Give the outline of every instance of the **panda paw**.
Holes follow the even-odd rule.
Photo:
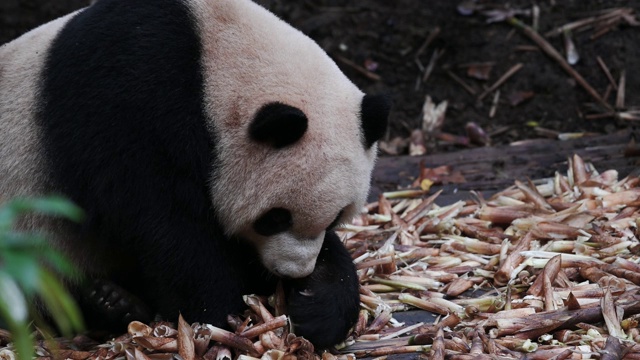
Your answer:
[[[359,285],[356,270],[349,255],[337,236],[333,233],[329,233],[326,238],[315,268],[312,274],[305,278],[284,280],[283,284],[287,295],[287,310],[291,319],[295,334],[304,337],[313,343],[316,349],[325,349],[341,342],[347,337],[349,329],[354,325],[357,319],[359,308]]]
[[[148,322],[152,319],[151,312],[147,306],[135,296],[119,286],[112,282],[104,280],[93,280],[91,284],[84,290],[84,294],[81,305],[85,314],[86,320],[92,328],[100,328],[106,330],[120,330],[130,322],[136,320],[144,322]]]

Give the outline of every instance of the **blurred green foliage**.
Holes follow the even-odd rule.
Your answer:
[[[62,197],[47,197],[31,199],[15,199],[0,206],[0,316],[12,334],[14,348],[20,359],[30,359],[33,354],[33,341],[30,336],[32,322],[34,318],[37,326],[43,328],[47,327],[33,306],[37,301],[50,314],[52,321],[63,335],[70,336],[84,327],[80,311],[61,281],[61,277],[74,277],[78,275],[71,264],[45,240],[46,234],[34,232],[22,232],[16,229],[16,225],[24,215],[49,216],[64,218],[74,221],[81,221],[83,217],[82,210]]]

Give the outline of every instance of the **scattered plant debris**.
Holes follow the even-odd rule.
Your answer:
[[[100,345],[82,336],[69,340],[39,340],[37,350],[38,358],[103,359],[125,358],[129,360],[172,359],[178,354],[182,359],[349,359],[411,353],[425,354],[432,359],[449,359],[640,358],[640,177],[631,176],[620,180],[615,170],[600,172],[574,155],[569,161],[567,174],[534,181],[521,181],[485,200],[479,193],[474,199],[441,206],[437,204],[439,192],[426,197],[426,190],[406,190],[384,194],[350,225],[339,230],[357,266],[361,287],[361,310],[359,319],[348,340],[335,353],[316,354],[311,343],[290,333],[286,316],[270,309],[266,298],[249,295],[244,298],[249,310],[242,316],[230,315],[229,324],[233,332],[198,323],[190,325],[181,317],[177,327],[167,323],[146,324],[131,322],[128,333]],[[396,313],[411,309],[419,309],[440,315],[436,323],[403,323],[394,318]],[[0,358],[15,359],[9,335],[0,331]],[[421,173],[432,174],[451,170],[423,169]],[[278,291],[271,303],[278,303],[281,295]]]

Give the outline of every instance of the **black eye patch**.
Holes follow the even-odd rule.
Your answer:
[[[276,102],[265,105],[258,112],[249,127],[249,134],[252,139],[258,142],[268,144],[278,149],[294,144],[300,140],[307,130],[308,126],[308,120],[305,114],[299,109],[291,106]]]
[[[328,227],[328,229],[332,229],[336,227],[337,225],[341,223],[343,215],[344,215],[345,209],[342,209],[338,214],[336,217]]]
[[[293,225],[292,217],[290,211],[282,208],[272,208],[261,216],[254,222],[253,227],[256,232],[257,233],[263,236],[269,236],[277,234],[287,230]]]

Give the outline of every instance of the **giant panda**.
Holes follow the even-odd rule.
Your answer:
[[[315,42],[250,0],[100,0],[91,6],[43,25],[0,48],[0,199],[58,193],[68,197],[86,211],[86,220],[79,224],[32,219],[24,226],[34,228],[44,224],[54,234],[53,240],[94,282],[77,282],[79,300],[90,321],[106,320],[111,326],[157,314],[166,319],[175,319],[180,312],[188,320],[224,326],[227,315],[243,311],[242,294],[271,294],[281,279],[294,332],[308,338],[320,349],[342,341],[358,316],[359,298],[357,275],[350,257],[333,228],[353,217],[365,202],[376,155],[376,142],[385,131],[390,104],[384,96],[364,95],[340,70]]]

